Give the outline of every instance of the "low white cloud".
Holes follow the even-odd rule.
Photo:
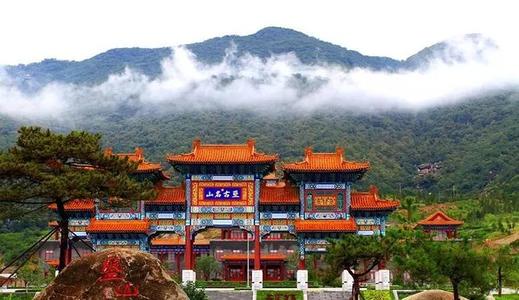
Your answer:
[[[431,57],[429,63],[415,70],[403,70],[394,72],[369,70],[360,68],[348,69],[337,65],[321,64],[309,65],[301,63],[294,54],[276,55],[264,60],[250,55],[237,57],[231,47],[222,63],[210,65],[202,63],[189,51],[181,47],[175,48],[171,57],[162,62],[163,73],[157,78],[153,79],[127,68],[122,74],[112,75],[103,83],[93,86],[74,85],[55,82],[47,85],[37,92],[27,93],[17,88],[13,79],[0,71],[0,113],[15,118],[66,120],[74,119],[85,113],[115,111],[124,106],[143,112],[161,112],[219,108],[276,111],[306,112],[321,109],[338,108],[363,112],[377,112],[391,110],[417,111],[436,106],[452,104],[483,93],[506,88],[516,88],[519,84],[518,58],[511,49],[465,39],[455,40],[437,56]]]

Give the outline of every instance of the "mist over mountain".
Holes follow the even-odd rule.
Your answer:
[[[291,29],[275,27],[267,27],[253,34],[245,36],[231,35],[213,38],[202,42],[185,45],[196,57],[201,62],[209,64],[221,63],[230,47],[235,47],[237,58],[247,54],[264,59],[280,54],[293,53],[304,64],[332,64],[342,66],[349,69],[356,68],[364,68],[381,71],[393,71],[419,68],[426,65],[432,61],[438,59],[448,62],[460,61],[465,59],[462,51],[484,51],[483,45],[490,47],[495,47],[492,41],[479,34],[470,34],[465,37],[472,42],[474,49],[459,49],[449,46],[448,42],[443,41],[422,50],[403,61],[385,57],[363,55],[359,52],[326,42]],[[52,82],[58,82],[78,84],[98,84],[107,80],[110,75],[123,73],[128,68],[154,79],[163,72],[161,65],[162,61],[172,55],[172,49],[168,47],[163,48],[124,48],[112,49],[88,59],[81,61],[66,61],[55,59],[47,59],[40,62],[24,65],[6,66],[5,70],[8,75],[16,80],[17,85],[26,90],[33,90],[38,89]]]
[[[151,49],[135,48],[114,49],[79,62],[50,59],[37,63],[0,68],[0,149],[9,147],[15,140],[17,127],[24,125],[41,125],[60,131],[79,129],[103,133],[105,145],[114,146],[117,151],[130,151],[137,146],[144,147],[150,160],[162,161],[165,153],[188,151],[191,140],[200,136],[205,142],[236,143],[252,137],[257,139],[260,150],[278,153],[284,161],[300,160],[304,146],[312,145],[319,151],[332,151],[336,145],[345,146],[347,158],[371,160],[373,167],[363,184],[377,183],[384,192],[394,192],[400,188],[446,196],[455,188],[459,193],[478,193],[482,191],[518,188],[519,152],[519,69],[515,69],[516,53],[479,34],[470,34],[434,44],[401,61],[385,57],[366,56],[356,51],[332,44],[290,29],[269,27],[247,36],[230,35],[180,47]],[[416,165],[441,161],[442,171],[434,177],[417,177]]]

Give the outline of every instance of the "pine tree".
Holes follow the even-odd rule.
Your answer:
[[[130,176],[137,166],[125,159],[104,155],[100,145],[101,135],[79,131],[73,131],[67,134],[56,133],[37,127],[23,127],[18,130],[19,135],[15,146],[4,152],[0,152],[0,201],[6,203],[14,203],[24,205],[33,205],[43,209],[52,204],[56,205],[59,218],[58,222],[61,234],[59,263],[58,270],[62,270],[65,266],[65,260],[69,237],[68,222],[68,216],[65,210],[65,204],[69,201],[76,199],[106,199],[111,196],[126,201],[150,199],[154,194],[151,184],[138,182]]]
[[[363,236],[354,234],[344,235],[341,239],[330,240],[330,244],[327,249],[326,260],[331,267],[332,274],[339,274],[342,270],[346,270],[353,278],[352,298],[358,300],[360,293],[360,280],[380,263],[384,261],[388,261],[392,253],[399,245],[398,241],[400,237],[400,233],[393,231],[388,231],[386,236]]]

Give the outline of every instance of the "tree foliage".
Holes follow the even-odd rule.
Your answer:
[[[43,208],[50,204],[55,204],[60,218],[59,223],[61,231],[60,262],[59,269],[63,269],[65,262],[65,253],[68,243],[68,218],[64,206],[67,202],[76,199],[106,199],[112,196],[126,201],[146,199],[154,195],[150,184],[142,184],[131,178],[131,174],[136,168],[136,164],[113,156],[106,156],[101,149],[100,143],[101,135],[79,131],[73,131],[67,134],[59,134],[37,127],[22,127],[19,131],[19,135],[16,145],[5,152],[0,153],[0,202],[22,205],[32,205]]]
[[[433,241],[427,236],[418,233],[411,238],[407,239],[406,243],[394,257],[392,262],[399,272],[407,274],[415,285],[420,287],[437,286],[449,283],[452,287],[455,299],[459,300],[460,291],[467,297],[476,298],[487,294],[494,285],[493,275],[489,253],[485,251],[479,250],[475,247],[474,243],[466,241]]]
[[[517,244],[505,245],[501,246],[494,250],[493,257],[493,266],[496,273],[498,293],[501,297],[503,285],[510,287],[519,287],[519,242],[515,243]]]
[[[345,235],[338,239],[329,240],[330,244],[327,249],[326,260],[330,267],[330,271],[334,274],[338,275],[345,269],[353,278],[353,288],[352,293],[355,300],[358,299],[360,292],[360,279],[367,274],[380,263],[385,260],[387,261],[395,250],[399,245],[400,233],[395,231],[390,231],[384,236],[379,236]]]
[[[219,263],[213,256],[209,255],[204,255],[196,258],[196,262],[195,267],[196,271],[202,274],[202,275],[206,281],[210,280],[220,268],[220,264]]]
[[[53,268],[49,268],[45,263],[36,257],[31,257],[27,263],[18,270],[17,274],[18,278],[24,280],[26,287],[35,287],[39,288],[49,283],[54,277],[54,272]]]

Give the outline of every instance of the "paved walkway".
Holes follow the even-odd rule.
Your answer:
[[[328,290],[322,289],[324,290],[315,290],[317,291],[309,290],[308,293],[308,300],[343,300],[348,299],[351,297],[351,293],[345,292],[339,289],[340,290]]]
[[[207,288],[205,291],[207,296],[209,300],[250,300],[254,297],[252,291],[246,291],[230,289],[220,288]],[[307,300],[342,300],[349,299],[352,293],[345,292],[338,288],[317,288],[313,289],[308,289]],[[287,288],[272,289],[266,288],[266,290],[296,290]]]
[[[253,294],[251,290],[245,291],[230,289],[206,289],[205,291],[207,296],[209,300],[250,300],[253,298]]]

